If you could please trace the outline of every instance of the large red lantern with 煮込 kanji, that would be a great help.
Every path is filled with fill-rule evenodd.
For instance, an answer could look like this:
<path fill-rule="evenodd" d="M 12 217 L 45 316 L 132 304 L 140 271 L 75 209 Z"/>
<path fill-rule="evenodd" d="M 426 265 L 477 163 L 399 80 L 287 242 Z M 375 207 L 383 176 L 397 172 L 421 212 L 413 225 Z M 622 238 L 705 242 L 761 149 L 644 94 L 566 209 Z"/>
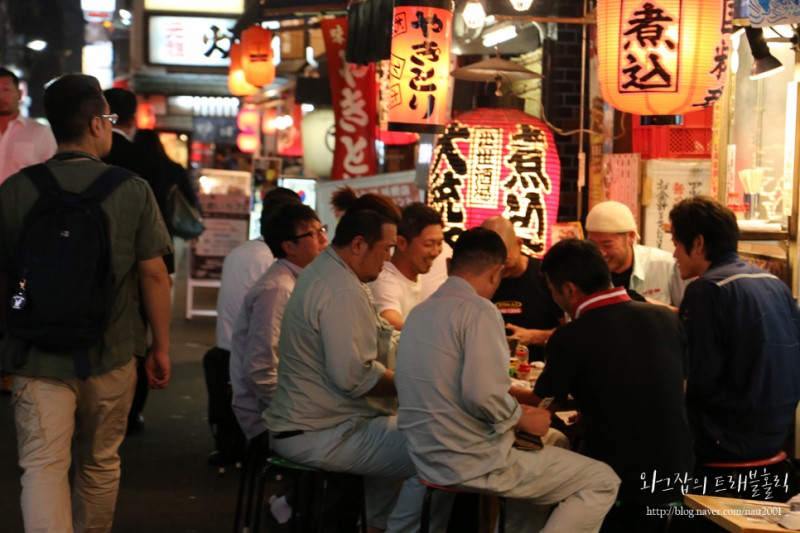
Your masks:
<path fill-rule="evenodd" d="M 428 204 L 442 215 L 445 226 L 445 238 L 452 245 L 462 231 L 479 225 L 490 216 L 503 215 L 515 225 L 517 236 L 523 240 L 523 251 L 541 258 L 551 243 L 550 228 L 557 220 L 560 189 L 560 162 L 552 132 L 541 120 L 518 110 L 481 108 L 463 114 L 449 124 L 437 141 L 431 164 L 428 185 Z"/>
<path fill-rule="evenodd" d="M 393 29 L 391 49 L 388 127 L 389 131 L 409 131 L 421 133 L 440 133 L 447 121 L 448 95 L 453 9 L 453 0 L 394 0 Z"/>
<path fill-rule="evenodd" d="M 241 35 L 242 66 L 247 82 L 258 87 L 262 87 L 270 84 L 275 80 L 276 70 L 273 60 L 272 39 L 272 33 L 258 25 L 254 25 L 243 31 Z"/>
<path fill-rule="evenodd" d="M 732 30 L 733 0 L 598 0 L 597 32 L 599 81 L 603 98 L 613 107 L 619 110 L 641 115 L 674 115 L 686 113 L 713 104 L 721 95 L 724 84 Z"/>
<path fill-rule="evenodd" d="M 229 53 L 230 62 L 228 78 L 228 88 L 232 95 L 237 96 L 248 96 L 255 93 L 260 89 L 246 81 L 244 72 L 241 65 L 241 45 L 238 43 L 232 43 Z"/>

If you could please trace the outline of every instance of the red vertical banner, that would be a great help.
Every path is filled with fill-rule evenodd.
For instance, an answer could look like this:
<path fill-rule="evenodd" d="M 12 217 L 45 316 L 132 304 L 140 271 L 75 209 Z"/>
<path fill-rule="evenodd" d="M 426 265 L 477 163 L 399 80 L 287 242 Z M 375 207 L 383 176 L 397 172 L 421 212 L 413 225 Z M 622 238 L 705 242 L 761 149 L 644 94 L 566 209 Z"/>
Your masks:
<path fill-rule="evenodd" d="M 321 27 L 326 49 L 335 121 L 336 136 L 334 154 L 334 160 L 331 179 L 335 180 L 366 176 L 377 174 L 377 156 L 375 145 L 377 89 L 374 66 L 359 66 L 347 63 L 345 59 L 348 27 L 346 17 L 340 17 L 333 19 L 321 19 Z"/>

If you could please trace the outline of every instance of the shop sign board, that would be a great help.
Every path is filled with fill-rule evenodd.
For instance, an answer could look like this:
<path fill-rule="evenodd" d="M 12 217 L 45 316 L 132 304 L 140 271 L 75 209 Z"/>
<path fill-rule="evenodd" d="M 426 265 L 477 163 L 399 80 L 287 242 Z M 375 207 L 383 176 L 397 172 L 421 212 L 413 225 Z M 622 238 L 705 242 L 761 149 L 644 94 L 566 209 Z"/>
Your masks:
<path fill-rule="evenodd" d="M 348 25 L 345 17 L 321 20 L 321 26 L 325 43 L 335 120 L 335 134 L 334 163 L 331 175 L 331 180 L 336 180 L 373 175 L 377 173 L 377 155 L 375 147 L 377 104 L 377 85 L 374 65 L 363 66 L 346 63 L 346 53 Z"/>
<path fill-rule="evenodd" d="M 206 229 L 198 239 L 192 241 L 191 250 L 191 278 L 205 280 L 221 278 L 222 264 L 226 255 L 237 246 L 248 239 L 249 231 L 251 196 L 251 176 L 249 172 L 215 169 L 201 169 L 200 192 L 198 196 L 204 215 L 203 221 Z"/>
<path fill-rule="evenodd" d="M 220 13 L 241 14 L 244 10 L 244 0 L 194 0 L 190 1 L 182 0 L 144 0 L 144 10 L 152 11 L 188 12 L 197 13 Z"/>
<path fill-rule="evenodd" d="M 229 53 L 233 35 L 232 30 L 236 22 L 236 18 L 169 15 L 148 15 L 147 20 L 147 63 L 155 65 L 218 68 L 229 68 Z"/>
<path fill-rule="evenodd" d="M 220 143 L 235 144 L 239 130 L 237 126 L 235 117 L 211 117 L 195 116 L 192 121 L 193 125 L 192 130 L 192 137 L 194 142 L 211 143 Z"/>

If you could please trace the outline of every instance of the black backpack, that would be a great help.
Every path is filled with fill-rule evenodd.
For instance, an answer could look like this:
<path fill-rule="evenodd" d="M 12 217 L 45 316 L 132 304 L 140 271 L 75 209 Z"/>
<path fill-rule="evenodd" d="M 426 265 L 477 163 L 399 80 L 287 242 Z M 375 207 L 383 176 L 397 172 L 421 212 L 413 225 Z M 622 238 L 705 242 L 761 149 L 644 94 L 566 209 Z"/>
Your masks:
<path fill-rule="evenodd" d="M 115 283 L 111 261 L 111 246 L 107 216 L 101 207 L 101 201 L 134 173 L 119 167 L 109 167 L 80 193 L 64 191 L 44 163 L 22 169 L 39 191 L 39 197 L 23 221 L 9 277 L 10 311 L 7 315 L 7 326 L 9 334 L 35 347 L 50 351 L 62 352 L 94 346 L 102 339 L 115 297 Z"/>

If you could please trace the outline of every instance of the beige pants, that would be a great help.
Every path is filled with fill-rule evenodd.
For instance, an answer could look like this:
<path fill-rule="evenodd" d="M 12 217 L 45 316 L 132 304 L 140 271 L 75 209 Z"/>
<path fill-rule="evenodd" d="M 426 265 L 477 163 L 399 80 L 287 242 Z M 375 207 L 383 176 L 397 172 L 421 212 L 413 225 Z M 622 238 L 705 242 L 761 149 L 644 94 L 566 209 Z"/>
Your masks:
<path fill-rule="evenodd" d="M 111 531 L 120 477 L 120 461 L 118 450 L 124 436 L 136 378 L 134 358 L 129 363 L 104 375 L 92 377 L 86 380 L 15 377 L 13 402 L 18 442 L 19 464 L 23 470 L 21 503 L 26 533 L 98 533 Z M 68 476 L 74 444 L 75 465 L 71 497 Z"/>

